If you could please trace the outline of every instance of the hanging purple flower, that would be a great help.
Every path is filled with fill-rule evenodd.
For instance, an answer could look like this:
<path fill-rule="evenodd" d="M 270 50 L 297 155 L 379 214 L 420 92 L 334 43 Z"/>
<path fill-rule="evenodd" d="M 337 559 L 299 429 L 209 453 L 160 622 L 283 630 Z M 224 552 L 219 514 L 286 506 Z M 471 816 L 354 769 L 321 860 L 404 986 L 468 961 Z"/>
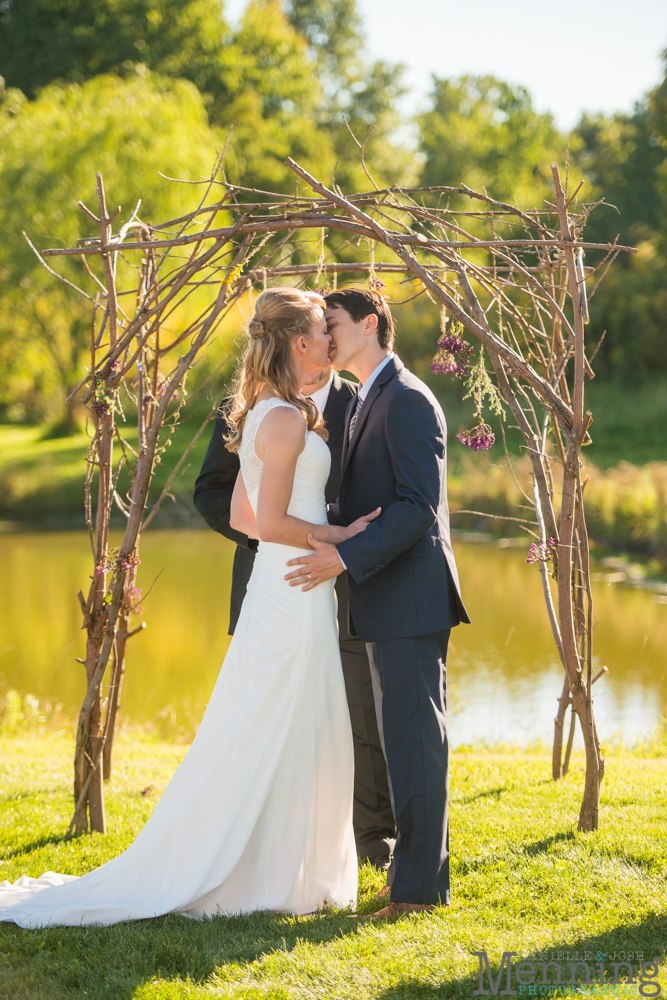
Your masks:
<path fill-rule="evenodd" d="M 438 350 L 430 366 L 431 371 L 438 374 L 452 374 L 458 378 L 466 378 L 469 374 L 474 352 L 474 347 L 462 338 L 459 327 L 455 333 L 445 333 L 437 343 Z"/>
<path fill-rule="evenodd" d="M 489 425 L 480 420 L 473 430 L 466 430 L 456 435 L 458 440 L 467 447 L 476 452 L 483 450 L 489 450 L 495 442 L 495 435 Z"/>
<path fill-rule="evenodd" d="M 380 293 L 386 287 L 386 283 L 379 278 L 375 277 L 376 278 L 369 278 L 369 288 Z"/>
<path fill-rule="evenodd" d="M 557 547 L 557 542 L 551 537 L 546 545 L 539 545 L 536 543 L 531 543 L 528 556 L 525 561 L 530 564 L 534 564 L 540 562 L 546 563 L 554 557 Z"/>
<path fill-rule="evenodd" d="M 452 374 L 459 375 L 459 371 L 457 363 L 453 357 L 449 356 L 440 357 L 436 356 L 433 360 L 430 366 L 430 370 L 437 374 Z"/>

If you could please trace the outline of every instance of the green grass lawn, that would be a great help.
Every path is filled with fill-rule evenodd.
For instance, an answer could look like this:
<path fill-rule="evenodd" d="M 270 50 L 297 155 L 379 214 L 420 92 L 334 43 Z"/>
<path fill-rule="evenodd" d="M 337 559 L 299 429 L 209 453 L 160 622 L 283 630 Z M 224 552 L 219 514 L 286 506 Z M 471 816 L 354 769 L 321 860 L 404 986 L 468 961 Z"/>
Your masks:
<path fill-rule="evenodd" d="M 342 911 L 301 918 L 266 913 L 198 922 L 174 916 L 105 928 L 57 928 L 29 932 L 8 924 L 0 924 L 0 998 L 127 1000 L 188 1000 L 192 998 L 396 1000 L 474 997 L 479 989 L 478 960 L 472 952 L 486 950 L 495 974 L 504 950 L 537 961 L 560 961 L 567 982 L 573 953 L 591 952 L 593 976 L 599 973 L 594 961 L 631 952 L 645 961 L 664 960 L 667 941 L 667 760 L 619 754 L 608 757 L 598 834 L 580 835 L 575 832 L 582 782 L 582 759 L 575 757 L 571 774 L 557 784 L 550 781 L 547 753 L 458 752 L 452 757 L 451 826 L 453 900 L 450 907 L 380 925 L 352 920 Z M 125 738 L 118 743 L 117 769 L 107 793 L 109 834 L 63 842 L 70 811 L 71 739 L 66 735 L 0 739 L 0 880 L 40 874 L 47 869 L 80 875 L 118 854 L 140 830 L 185 748 L 164 743 Z M 367 867 L 360 872 L 360 911 L 375 909 L 381 878 Z M 637 995 L 637 984 L 616 987 L 616 994 Z M 667 979 L 661 967 L 658 978 L 664 990 Z"/>
<path fill-rule="evenodd" d="M 52 439 L 45 436 L 45 428 L 36 426 L 0 425 L 0 527 L 24 523 L 45 528 L 84 527 L 84 484 L 89 438 L 83 433 L 69 437 Z M 166 526 L 195 516 L 191 498 L 195 481 L 208 446 L 212 426 L 208 427 L 191 453 L 171 492 L 176 498 L 176 504 L 167 497 L 156 522 Z M 175 431 L 171 445 L 156 468 L 150 493 L 149 504 L 159 496 L 170 474 L 203 420 L 205 413 L 200 419 L 192 418 Z M 136 427 L 121 427 L 121 434 L 136 448 L 137 434 Z M 119 525 L 125 522 L 123 517 L 115 508 L 111 515 Z M 118 491 L 123 494 L 127 476 L 121 475 Z M 120 458 L 120 449 L 116 446 L 116 454 Z"/>

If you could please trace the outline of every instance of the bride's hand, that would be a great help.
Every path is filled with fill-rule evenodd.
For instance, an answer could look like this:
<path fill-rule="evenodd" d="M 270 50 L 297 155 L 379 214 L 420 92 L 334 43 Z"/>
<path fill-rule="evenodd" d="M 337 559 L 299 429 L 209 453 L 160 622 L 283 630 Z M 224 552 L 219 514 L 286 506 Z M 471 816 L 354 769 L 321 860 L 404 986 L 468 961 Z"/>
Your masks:
<path fill-rule="evenodd" d="M 370 523 L 379 517 L 382 509 L 379 507 L 369 514 L 359 518 L 345 528 L 346 537 L 350 538 L 366 529 Z"/>

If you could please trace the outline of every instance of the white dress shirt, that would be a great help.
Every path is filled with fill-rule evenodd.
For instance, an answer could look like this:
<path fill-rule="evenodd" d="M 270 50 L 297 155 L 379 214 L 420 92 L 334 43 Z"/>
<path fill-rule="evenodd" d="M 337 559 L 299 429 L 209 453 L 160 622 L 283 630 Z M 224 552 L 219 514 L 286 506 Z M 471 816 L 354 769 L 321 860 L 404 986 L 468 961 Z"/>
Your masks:
<path fill-rule="evenodd" d="M 395 356 L 393 351 L 390 351 L 388 355 L 384 358 L 367 379 L 366 382 L 361 385 L 358 392 L 359 397 L 363 402 L 368 394 L 373 384 L 381 372 L 392 358 Z"/>
<path fill-rule="evenodd" d="M 303 396 L 312 400 L 316 404 L 321 414 L 325 410 L 334 376 L 333 370 L 327 383 L 313 393 L 308 393 L 302 392 Z"/>

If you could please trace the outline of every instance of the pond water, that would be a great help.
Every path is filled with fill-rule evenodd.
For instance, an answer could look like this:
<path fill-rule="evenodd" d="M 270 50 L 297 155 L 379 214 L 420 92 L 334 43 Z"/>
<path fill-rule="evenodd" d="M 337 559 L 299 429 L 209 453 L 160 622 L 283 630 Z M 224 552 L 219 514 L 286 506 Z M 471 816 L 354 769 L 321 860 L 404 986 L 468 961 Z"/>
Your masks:
<path fill-rule="evenodd" d="M 464 597 L 474 624 L 453 630 L 449 665 L 451 737 L 454 745 L 481 740 L 526 744 L 533 739 L 552 739 L 554 710 L 562 685 L 562 670 L 556 658 L 543 605 L 539 570 L 525 563 L 525 550 L 459 541 L 455 545 Z M 122 704 L 123 717 L 137 723 L 154 722 L 165 735 L 192 735 L 210 694 L 228 645 L 228 612 L 233 544 L 207 530 L 148 531 L 142 542 L 139 584 L 145 592 L 154 584 L 144 602 L 146 629 L 131 641 Z M 73 659 L 83 655 L 84 641 L 76 593 L 80 587 L 86 594 L 91 564 L 88 536 L 80 532 L 0 535 L 0 696 L 7 687 L 62 703 L 66 710 L 78 708 L 84 693 L 84 667 Z M 609 672 L 595 687 L 595 711 L 602 739 L 620 735 L 631 742 L 653 731 L 667 710 L 667 604 L 664 597 L 610 583 L 603 578 L 594 585 L 597 619 L 594 644 L 596 666 L 607 665 Z"/>

